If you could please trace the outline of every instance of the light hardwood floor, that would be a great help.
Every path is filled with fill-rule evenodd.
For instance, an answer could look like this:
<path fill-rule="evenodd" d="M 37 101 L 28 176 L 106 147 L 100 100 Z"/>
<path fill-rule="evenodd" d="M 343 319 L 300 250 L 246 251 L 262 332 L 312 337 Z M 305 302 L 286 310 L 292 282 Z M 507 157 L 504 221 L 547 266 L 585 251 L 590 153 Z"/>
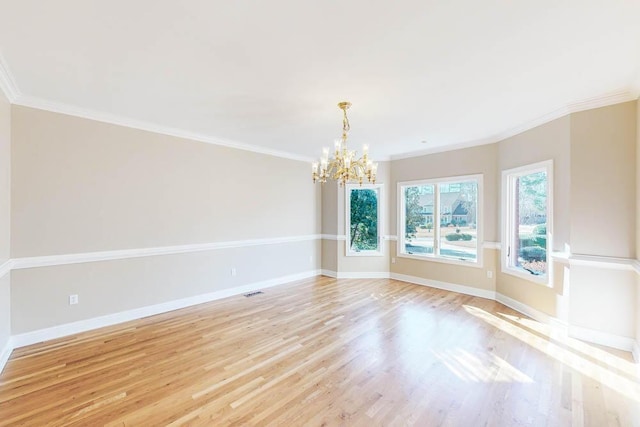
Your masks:
<path fill-rule="evenodd" d="M 377 425 L 454 426 L 499 426 L 640 425 L 640 384 L 637 367 L 626 352 L 609 351 L 565 337 L 493 301 L 385 279 L 369 280 L 338 280 L 320 277 L 264 290 L 264 294 L 248 298 L 239 296 L 15 350 L 0 379 L 0 425 L 139 426 L 174 425 L 373 426 Z"/>

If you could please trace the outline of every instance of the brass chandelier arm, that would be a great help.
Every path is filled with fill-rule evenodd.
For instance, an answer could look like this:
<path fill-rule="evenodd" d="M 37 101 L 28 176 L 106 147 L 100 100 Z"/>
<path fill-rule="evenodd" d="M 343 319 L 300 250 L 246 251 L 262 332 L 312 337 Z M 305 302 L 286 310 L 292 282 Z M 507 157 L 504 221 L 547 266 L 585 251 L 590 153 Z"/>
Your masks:
<path fill-rule="evenodd" d="M 312 178 L 314 183 L 319 182 L 324 183 L 329 179 L 336 180 L 342 185 L 351 182 L 363 183 L 365 179 L 371 183 L 375 183 L 378 164 L 371 162 L 368 158 L 368 145 L 363 145 L 363 156 L 358 159 L 356 151 L 350 151 L 347 147 L 347 141 L 350 125 L 347 114 L 347 110 L 352 104 L 348 102 L 341 102 L 337 105 L 343 112 L 343 126 L 342 139 L 335 142 L 335 149 L 334 158 L 329 159 L 329 149 L 325 147 L 319 162 L 312 162 Z"/>

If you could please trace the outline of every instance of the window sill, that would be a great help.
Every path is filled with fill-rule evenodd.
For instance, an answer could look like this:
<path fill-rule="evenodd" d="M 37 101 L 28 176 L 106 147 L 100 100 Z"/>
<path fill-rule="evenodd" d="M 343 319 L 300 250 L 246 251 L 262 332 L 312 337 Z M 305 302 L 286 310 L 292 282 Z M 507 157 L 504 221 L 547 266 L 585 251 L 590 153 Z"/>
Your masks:
<path fill-rule="evenodd" d="M 476 268 L 482 268 L 483 266 L 481 260 L 477 259 L 476 261 L 465 261 L 440 257 L 430 256 L 422 256 L 402 253 L 398 253 L 396 257 L 402 258 L 406 258 L 424 261 L 434 262 L 448 264 L 462 266 Z"/>
<path fill-rule="evenodd" d="M 358 252 L 352 251 L 347 251 L 344 256 L 353 257 L 380 257 L 384 256 L 384 253 L 379 251 L 362 251 Z"/>

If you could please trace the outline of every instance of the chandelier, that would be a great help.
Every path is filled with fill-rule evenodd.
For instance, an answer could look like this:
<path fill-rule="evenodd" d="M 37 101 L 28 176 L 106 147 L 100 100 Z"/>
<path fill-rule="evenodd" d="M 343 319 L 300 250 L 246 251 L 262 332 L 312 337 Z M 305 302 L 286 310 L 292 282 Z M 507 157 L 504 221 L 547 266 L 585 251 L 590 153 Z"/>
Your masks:
<path fill-rule="evenodd" d="M 312 163 L 312 174 L 313 182 L 326 183 L 328 178 L 339 182 L 341 186 L 347 183 L 358 183 L 361 185 L 365 179 L 370 183 L 375 183 L 378 164 L 371 161 L 368 157 L 368 145 L 363 145 L 363 156 L 360 158 L 356 158 L 356 151 L 348 150 L 347 145 L 348 134 L 350 127 L 347 115 L 347 110 L 351 106 L 351 102 L 341 102 L 337 105 L 343 112 L 343 125 L 342 138 L 335 141 L 335 149 L 333 158 L 329 159 L 329 148 L 324 146 L 320 160 Z"/>

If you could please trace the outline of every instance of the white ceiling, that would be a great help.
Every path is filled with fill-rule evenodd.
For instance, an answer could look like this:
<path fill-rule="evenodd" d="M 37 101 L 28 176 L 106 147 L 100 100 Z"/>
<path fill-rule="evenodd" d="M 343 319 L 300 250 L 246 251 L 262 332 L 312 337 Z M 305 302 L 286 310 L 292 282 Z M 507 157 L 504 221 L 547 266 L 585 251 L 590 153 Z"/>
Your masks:
<path fill-rule="evenodd" d="M 341 0 L 271 0 L 267 2 L 204 0 L 60 0 L 54 1 L 0 0 L 0 52 L 5 62 L 4 88 L 17 104 L 36 106 L 165 132 L 303 158 L 316 156 L 341 133 L 341 113 L 335 105 L 342 100 L 352 101 L 350 142 L 355 148 L 369 142 L 373 156 L 380 158 L 492 141 L 559 115 L 581 102 L 586 106 L 632 99 L 640 92 L 640 0 L 438 0 Z"/>

